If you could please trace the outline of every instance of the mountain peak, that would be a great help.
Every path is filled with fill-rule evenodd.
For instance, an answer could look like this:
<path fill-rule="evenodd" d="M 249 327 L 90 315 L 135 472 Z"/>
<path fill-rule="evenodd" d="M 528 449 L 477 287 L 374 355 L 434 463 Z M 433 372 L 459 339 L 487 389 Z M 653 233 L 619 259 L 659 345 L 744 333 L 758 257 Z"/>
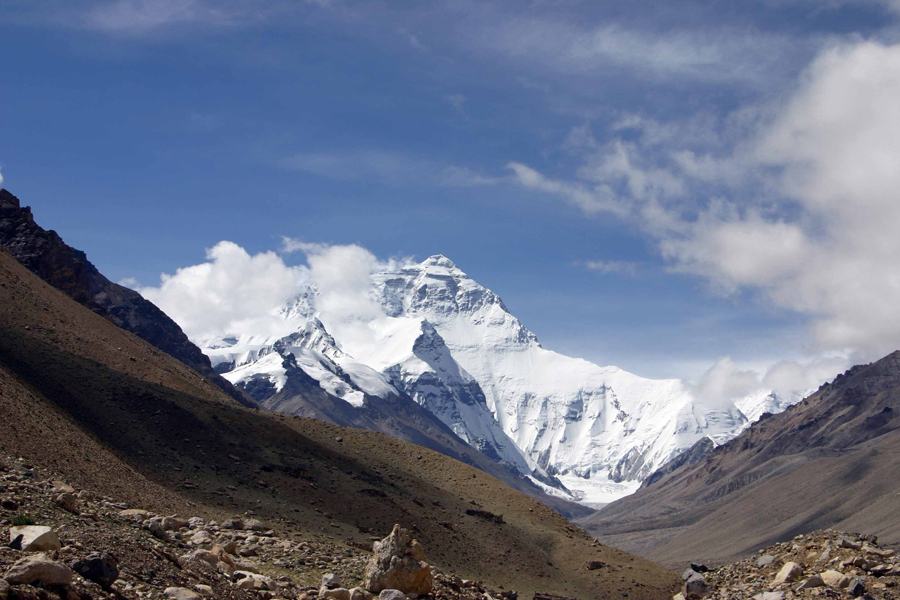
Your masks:
<path fill-rule="evenodd" d="M 452 270 L 459 270 L 457 266 L 448 258 L 441 254 L 431 256 L 419 264 L 424 268 L 431 267 L 440 267 Z"/>

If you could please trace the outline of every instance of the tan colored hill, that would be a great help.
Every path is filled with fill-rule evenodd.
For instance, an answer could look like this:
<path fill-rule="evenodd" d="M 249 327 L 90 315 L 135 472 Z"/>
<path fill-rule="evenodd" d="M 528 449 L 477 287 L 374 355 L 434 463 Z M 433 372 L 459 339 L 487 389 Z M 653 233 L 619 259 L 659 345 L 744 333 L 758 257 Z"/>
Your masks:
<path fill-rule="evenodd" d="M 395 522 L 410 528 L 427 550 L 432 562 L 449 573 L 528 594 L 538 591 L 580 598 L 662 598 L 670 596 L 677 580 L 670 571 L 615 549 L 599 545 L 552 510 L 481 471 L 433 451 L 377 433 L 240 407 L 195 371 L 83 307 L 32 274 L 0 248 L 0 444 L 4 453 L 21 455 L 38 466 L 64 474 L 73 484 L 156 511 L 190 513 L 214 519 L 251 510 L 281 528 L 310 535 L 315 532 L 330 540 L 359 542 L 386 535 Z M 503 514 L 502 524 L 483 517 Z M 314 568 L 303 577 L 316 577 Z"/>
<path fill-rule="evenodd" d="M 896 417 L 900 408 L 900 351 L 873 364 L 855 367 L 783 414 L 765 417 L 745 432 L 695 463 L 685 464 L 585 520 L 584 526 L 601 540 L 668 564 L 690 561 L 726 561 L 814 530 L 828 528 L 874 533 L 886 543 L 900 543 L 900 421 Z"/>

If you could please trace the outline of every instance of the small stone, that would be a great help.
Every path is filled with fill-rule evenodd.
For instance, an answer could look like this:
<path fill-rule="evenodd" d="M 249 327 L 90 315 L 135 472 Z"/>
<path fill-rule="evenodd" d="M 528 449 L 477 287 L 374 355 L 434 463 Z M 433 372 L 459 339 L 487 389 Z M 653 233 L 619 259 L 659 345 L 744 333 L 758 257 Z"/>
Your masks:
<path fill-rule="evenodd" d="M 7 600 L 9 596 L 10 590 L 10 584 L 4 579 L 0 579 L 0 600 Z"/>
<path fill-rule="evenodd" d="M 143 521 L 147 519 L 151 516 L 151 512 L 141 509 L 126 509 L 119 512 L 119 517 L 131 520 L 139 521 Z"/>
<path fill-rule="evenodd" d="M 785 583 L 791 583 L 798 580 L 802 575 L 802 569 L 799 564 L 792 562 L 787 562 L 782 568 L 776 576 L 774 580 L 774 585 Z"/>
<path fill-rule="evenodd" d="M 378 596 L 379 600 L 407 600 L 406 595 L 402 592 L 398 590 L 390 589 L 385 589 L 380 592 Z"/>
<path fill-rule="evenodd" d="M 325 573 L 322 578 L 321 587 L 325 588 L 330 589 L 341 587 L 342 583 L 342 579 L 339 575 L 332 573 Z"/>
<path fill-rule="evenodd" d="M 201 597 L 211 597 L 214 595 L 214 591 L 210 586 L 202 584 L 198 584 L 193 587 Z"/>
<path fill-rule="evenodd" d="M 49 559 L 43 554 L 37 554 L 20 559 L 8 570 L 4 577 L 9 584 L 30 584 L 38 582 L 44 585 L 65 585 L 71 582 L 74 574 L 70 568 L 63 564 Z"/>
<path fill-rule="evenodd" d="M 169 587 L 164 590 L 164 594 L 173 600 L 199 600 L 202 596 L 191 589 L 182 587 Z"/>

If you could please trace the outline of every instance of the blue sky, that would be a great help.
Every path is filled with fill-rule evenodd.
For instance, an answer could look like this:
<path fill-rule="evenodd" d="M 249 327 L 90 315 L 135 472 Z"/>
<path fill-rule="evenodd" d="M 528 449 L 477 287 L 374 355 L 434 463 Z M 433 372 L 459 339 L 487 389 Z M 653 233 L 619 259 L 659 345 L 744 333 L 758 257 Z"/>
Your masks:
<path fill-rule="evenodd" d="M 892 165 L 900 156 L 896 97 L 900 72 L 897 29 L 900 2 L 884 1 L 620 2 L 553 1 L 481 2 L 446 0 L 424 2 L 140 0 L 7 1 L 0 5 L 0 50 L 7 58 L 0 79 L 0 170 L 6 187 L 34 207 L 38 221 L 84 251 L 107 276 L 155 286 L 162 274 L 205 261 L 205 249 L 229 239 L 253 254 L 278 249 L 281 236 L 331 244 L 360 244 L 379 257 L 445 255 L 504 299 L 508 307 L 550 348 L 654 377 L 699 377 L 717 361 L 730 355 L 737 371 L 791 359 L 805 366 L 840 355 L 846 361 L 871 359 L 900 345 L 900 319 L 892 313 L 900 294 L 892 227 L 900 224 Z"/>

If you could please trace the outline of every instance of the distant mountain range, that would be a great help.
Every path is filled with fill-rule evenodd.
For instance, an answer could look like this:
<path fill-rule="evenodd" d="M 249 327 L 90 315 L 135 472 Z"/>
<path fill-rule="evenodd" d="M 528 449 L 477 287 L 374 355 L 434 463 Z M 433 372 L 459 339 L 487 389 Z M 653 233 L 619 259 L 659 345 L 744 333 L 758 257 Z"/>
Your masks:
<path fill-rule="evenodd" d="M 739 557 L 812 530 L 830 528 L 876 534 L 886 543 L 900 543 L 900 403 L 900 351 L 871 364 L 856 366 L 781 414 L 765 417 L 731 441 L 716 448 L 682 455 L 682 459 L 647 479 L 638 492 L 611 505 L 581 523 L 603 541 L 670 564 L 684 559 L 718 561 Z"/>
<path fill-rule="evenodd" d="M 653 380 L 549 351 L 509 311 L 498 296 L 469 277 L 449 259 L 437 254 L 419 263 L 372 275 L 370 297 L 380 308 L 380 316 L 365 320 L 362 334 L 335 336 L 319 318 L 317 303 L 319 292 L 313 284 L 279 312 L 283 320 L 283 336 L 240 335 L 226 332 L 219 338 L 198 341 L 217 371 L 268 409 L 309 415 L 306 399 L 291 390 L 297 378 L 313 378 L 326 393 L 344 400 L 340 415 L 321 412 L 340 423 L 349 406 L 363 411 L 369 402 L 407 396 L 436 416 L 457 435 L 489 457 L 525 474 L 549 493 L 597 507 L 636 490 L 644 478 L 705 437 L 716 445 L 732 439 L 763 413 L 778 413 L 789 404 L 767 390 L 735 402 L 704 403 L 681 380 Z"/>

